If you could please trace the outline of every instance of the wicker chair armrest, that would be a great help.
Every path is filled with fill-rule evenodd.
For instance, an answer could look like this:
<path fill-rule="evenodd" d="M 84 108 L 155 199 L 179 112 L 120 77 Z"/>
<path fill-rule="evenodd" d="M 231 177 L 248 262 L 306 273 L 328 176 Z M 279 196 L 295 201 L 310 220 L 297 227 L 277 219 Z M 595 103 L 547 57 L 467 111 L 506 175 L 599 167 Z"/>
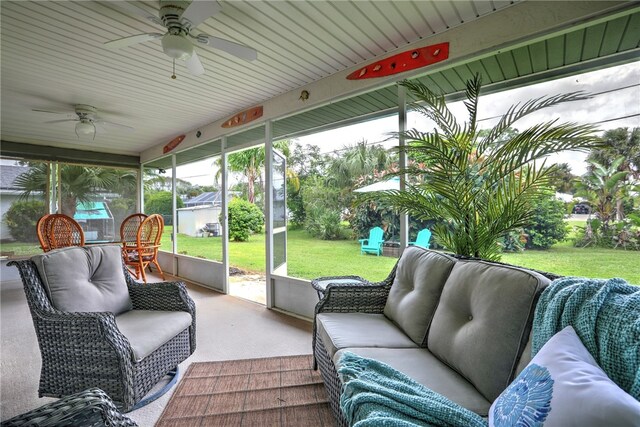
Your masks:
<path fill-rule="evenodd" d="M 196 316 L 195 303 L 189 295 L 183 282 L 166 282 L 152 283 L 144 284 L 131 281 L 128 283 L 129 293 L 134 309 L 143 310 L 178 311 L 183 311 L 187 312 L 191 315 L 192 321 L 189 334 L 190 336 L 190 344 L 191 354 L 196 350 Z"/>
<path fill-rule="evenodd" d="M 99 388 L 92 388 L 65 397 L 56 401 L 15 417 L 2 423 L 2 427 L 35 426 L 45 427 L 70 426 L 76 426 L 80 425 L 87 426 L 128 427 L 138 426 L 135 422 L 120 413 L 108 395 Z"/>
<path fill-rule="evenodd" d="M 52 351 L 58 351 L 54 348 L 67 347 L 75 351 L 91 353 L 94 349 L 91 343 L 102 345 L 107 342 L 119 359 L 127 363 L 132 363 L 135 359 L 128 339 L 121 333 L 116 324 L 114 314 L 110 312 L 64 312 L 55 310 L 45 312 L 38 310 L 33 312 L 35 328 L 43 328 L 40 335 L 40 340 L 46 340 L 52 335 Z M 41 350 L 49 346 L 41 344 Z M 55 334 L 50 333 L 55 330 Z"/>
<path fill-rule="evenodd" d="M 134 309 L 141 310 L 183 311 L 192 312 L 192 307 L 194 310 L 194 305 L 193 301 L 187 292 L 185 284 L 179 281 L 173 282 L 147 283 L 149 284 L 137 283 L 128 285 L 129 293 Z"/>
<path fill-rule="evenodd" d="M 385 281 L 371 284 L 367 283 L 333 283 L 328 285 L 325 291 L 325 296 L 316 306 L 315 313 L 330 312 L 351 312 L 374 313 L 382 313 L 384 309 L 391 285 L 390 282 Z"/>

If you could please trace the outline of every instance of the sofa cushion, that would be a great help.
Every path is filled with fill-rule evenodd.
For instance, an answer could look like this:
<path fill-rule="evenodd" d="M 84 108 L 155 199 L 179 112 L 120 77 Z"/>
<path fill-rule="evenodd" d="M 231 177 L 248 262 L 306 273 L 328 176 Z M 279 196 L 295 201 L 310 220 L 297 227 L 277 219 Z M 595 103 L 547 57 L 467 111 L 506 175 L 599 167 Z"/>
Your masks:
<path fill-rule="evenodd" d="M 120 331 L 128 340 L 131 346 L 137 361 L 142 360 L 154 351 L 190 326 L 192 322 L 191 316 L 188 312 L 178 311 L 131 310 L 115 317 L 117 327 Z"/>
<path fill-rule="evenodd" d="M 337 350 L 347 347 L 416 347 L 415 343 L 382 314 L 350 313 L 319 313 L 316 319 L 318 333 L 330 357 L 334 355 Z"/>
<path fill-rule="evenodd" d="M 391 287 L 383 313 L 396 324 L 418 345 L 425 345 L 428 329 L 434 314 L 445 282 L 457 260 L 446 255 L 414 247 L 405 250 L 398 264 L 394 281 Z"/>
<path fill-rule="evenodd" d="M 385 349 L 380 348 L 348 348 L 337 351 L 333 358 L 336 369 L 340 368 L 340 357 L 344 352 L 348 351 L 360 356 L 380 361 L 403 373 L 424 386 L 448 398 L 454 402 L 482 416 L 487 416 L 491 403 L 476 390 L 473 385 L 456 372 L 440 361 L 426 349 L 422 348 Z"/>
<path fill-rule="evenodd" d="M 520 355 L 529 337 L 534 307 L 540 292 L 550 281 L 537 273 L 518 268 L 479 261 L 459 261 L 454 267 L 446 283 L 429 332 L 428 348 L 431 352 L 466 378 L 480 391 L 487 400 L 492 401 L 505 389 L 514 376 Z"/>
<path fill-rule="evenodd" d="M 122 267 L 121 249 L 119 245 L 97 245 L 84 247 L 72 247 L 56 250 L 35 256 L 30 258 L 36 265 L 45 288 L 53 306 L 59 310 L 67 312 L 112 312 L 116 315 L 132 309 L 132 305 Z"/>

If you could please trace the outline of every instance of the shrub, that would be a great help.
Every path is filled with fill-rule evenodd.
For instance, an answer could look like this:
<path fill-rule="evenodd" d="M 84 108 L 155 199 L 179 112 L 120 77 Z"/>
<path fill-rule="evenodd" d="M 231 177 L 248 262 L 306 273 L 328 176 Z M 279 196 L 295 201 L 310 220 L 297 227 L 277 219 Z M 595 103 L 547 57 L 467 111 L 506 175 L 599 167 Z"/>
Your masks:
<path fill-rule="evenodd" d="M 38 242 L 36 226 L 38 220 L 45 212 L 45 203 L 37 200 L 29 201 L 18 201 L 12 204 L 4 216 L 4 220 L 8 227 L 13 238 L 14 239 L 21 242 Z"/>
<path fill-rule="evenodd" d="M 588 220 L 585 227 L 577 227 L 577 233 L 575 246 L 579 247 L 596 246 L 594 247 L 618 248 L 632 250 L 640 250 L 640 228 L 637 216 L 632 214 L 630 218 L 626 218 L 621 221 L 615 221 L 610 223 L 605 228 L 602 220 L 595 218 Z"/>
<path fill-rule="evenodd" d="M 564 220 L 565 210 L 565 203 L 552 197 L 540 198 L 538 202 L 535 206 L 531 223 L 524 228 L 524 233 L 528 236 L 525 246 L 526 249 L 547 249 L 556 243 L 565 239 L 567 235 L 567 228 Z"/>
<path fill-rule="evenodd" d="M 162 214 L 165 220 L 165 224 L 170 225 L 168 219 L 172 218 L 172 193 L 168 191 L 161 191 L 159 192 L 153 193 L 148 196 L 145 201 L 144 211 L 148 214 Z M 176 205 L 178 209 L 184 207 L 184 203 L 180 198 L 176 196 Z"/>
<path fill-rule="evenodd" d="M 260 232 L 264 223 L 264 216 L 260 209 L 255 205 L 245 200 L 238 198 L 233 198 L 229 204 L 228 209 L 228 213 L 229 239 L 235 241 L 247 241 L 250 234 Z"/>
<path fill-rule="evenodd" d="M 322 207 L 315 207 L 306 211 L 305 229 L 313 236 L 325 240 L 343 240 L 347 238 L 348 231 L 341 226 L 340 212 Z"/>

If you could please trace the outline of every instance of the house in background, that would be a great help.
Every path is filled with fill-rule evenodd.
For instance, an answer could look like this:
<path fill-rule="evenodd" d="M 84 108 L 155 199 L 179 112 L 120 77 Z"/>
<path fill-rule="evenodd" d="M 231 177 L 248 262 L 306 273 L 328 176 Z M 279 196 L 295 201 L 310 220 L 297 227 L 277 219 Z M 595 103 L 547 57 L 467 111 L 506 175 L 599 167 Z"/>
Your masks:
<path fill-rule="evenodd" d="M 222 192 L 206 192 L 192 198 L 184 202 L 185 207 L 177 210 L 177 232 L 194 237 L 203 236 L 207 236 L 208 232 L 203 232 L 203 228 L 208 224 L 214 224 L 210 229 L 217 229 L 219 236 L 221 228 L 219 219 L 222 209 Z"/>

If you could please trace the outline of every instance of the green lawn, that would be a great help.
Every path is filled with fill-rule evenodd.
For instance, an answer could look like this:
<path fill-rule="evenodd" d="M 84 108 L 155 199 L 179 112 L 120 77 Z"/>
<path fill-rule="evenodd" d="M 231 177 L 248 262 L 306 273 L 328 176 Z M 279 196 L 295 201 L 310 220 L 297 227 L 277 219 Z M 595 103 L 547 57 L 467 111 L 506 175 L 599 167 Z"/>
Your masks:
<path fill-rule="evenodd" d="M 312 238 L 304 230 L 290 230 L 288 234 L 288 272 L 290 276 L 309 279 L 329 275 L 359 275 L 373 281 L 383 280 L 397 261 L 393 258 L 360 254 L 358 241 L 325 241 Z M 563 275 L 571 275 L 606 278 L 611 277 L 621 277 L 634 284 L 640 284 L 640 252 L 595 248 L 576 248 L 568 241 L 556 245 L 546 251 L 529 250 L 521 253 L 505 253 L 501 261 L 508 263 Z M 231 265 L 250 271 L 264 271 L 264 235 L 251 235 L 249 242 L 231 242 L 229 246 Z M 212 237 L 208 238 L 197 238 L 178 235 L 178 252 L 186 251 L 190 255 L 220 260 L 221 256 L 221 239 Z M 170 248 L 170 227 L 166 227 L 163 237 L 163 247 Z M 570 225 L 582 225 L 583 223 L 571 220 Z"/>
<path fill-rule="evenodd" d="M 321 276 L 334 275 L 358 275 L 373 281 L 379 281 L 386 277 L 396 262 L 394 258 L 360 254 L 358 241 L 325 241 L 312 238 L 304 230 L 290 230 L 288 236 L 288 272 L 290 276 L 309 279 Z M 508 263 L 563 275 L 571 275 L 602 278 L 621 277 L 634 284 L 640 284 L 640 252 L 595 248 L 574 248 L 569 240 L 553 246 L 550 250 L 542 251 L 529 250 L 521 253 L 508 253 L 503 255 L 502 261 Z M 229 246 L 231 265 L 248 271 L 257 272 L 265 271 L 264 260 L 265 246 L 264 235 L 251 235 L 249 242 L 231 242 Z M 221 260 L 222 240 L 218 237 L 198 238 L 178 235 L 178 252 L 209 259 Z M 27 245 L 16 243 L 2 244 L 2 251 L 13 251 L 17 255 L 39 254 L 40 250 L 37 244 Z M 163 235 L 162 246 L 166 251 L 171 249 L 171 227 L 167 226 Z M 583 225 L 579 222 L 571 222 L 570 225 Z"/>

